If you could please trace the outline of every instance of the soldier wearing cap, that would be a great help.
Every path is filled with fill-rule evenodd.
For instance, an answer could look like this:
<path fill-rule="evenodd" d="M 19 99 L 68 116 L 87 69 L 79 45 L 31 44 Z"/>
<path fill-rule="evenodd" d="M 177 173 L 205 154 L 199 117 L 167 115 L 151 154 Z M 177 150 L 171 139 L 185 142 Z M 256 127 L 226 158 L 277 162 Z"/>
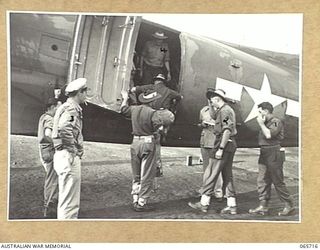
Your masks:
<path fill-rule="evenodd" d="M 59 186 L 58 211 L 58 219 L 77 219 L 80 205 L 81 168 L 81 158 L 83 154 L 82 118 L 82 110 L 80 104 L 85 102 L 87 93 L 86 78 L 78 78 L 68 84 L 65 90 L 66 94 L 68 97 L 67 101 L 59 107 L 54 117 L 53 131 L 52 135 L 56 151 L 54 155 L 54 168 L 57 173 Z"/>
<path fill-rule="evenodd" d="M 257 119 L 260 129 L 259 137 L 260 153 L 259 162 L 258 187 L 259 199 L 260 203 L 258 207 L 249 210 L 249 213 L 263 215 L 268 214 L 269 210 L 268 205 L 271 195 L 271 185 L 273 184 L 278 195 L 285 204 L 283 211 L 279 212 L 278 216 L 285 216 L 289 215 L 294 211 L 293 200 L 285 185 L 283 175 L 284 151 L 282 153 L 280 144 L 284 137 L 284 126 L 280 119 L 273 115 L 273 107 L 271 103 L 267 102 L 264 102 L 258 105 L 258 109 L 259 113 Z"/>
<path fill-rule="evenodd" d="M 46 112 L 40 117 L 38 125 L 38 135 L 39 149 L 40 159 L 46 173 L 45 177 L 44 190 L 44 217 L 50 219 L 57 218 L 58 189 L 58 178 L 56 173 L 53 167 L 54 145 L 52 140 L 53 118 L 56 112 L 57 106 L 57 100 L 53 98 L 49 98 L 47 102 L 46 108 L 47 108 Z"/>
<path fill-rule="evenodd" d="M 167 78 L 169 82 L 171 79 L 171 75 L 169 61 L 170 63 L 170 54 L 168 44 L 163 41 L 168 38 L 162 31 L 158 31 L 151 35 L 155 38 L 151 41 L 147 41 L 143 48 L 141 57 L 140 62 L 140 75 L 142 78 L 142 84 L 151 84 L 153 77 L 161 73 L 163 74 L 167 73 Z"/>
<path fill-rule="evenodd" d="M 159 127 L 173 122 L 172 116 L 162 116 L 156 113 L 158 112 L 151 108 L 149 104 L 162 97 L 159 93 L 152 91 L 140 94 L 138 98 L 142 105 L 132 106 L 128 106 L 128 93 L 122 90 L 123 101 L 121 107 L 121 113 L 128 117 L 130 117 L 132 121 L 132 127 L 133 139 L 130 150 L 131 152 L 131 160 L 133 179 L 132 185 L 133 205 L 134 210 L 138 212 L 146 212 L 155 209 L 147 203 L 152 190 L 152 184 L 156 175 L 156 159 L 155 155 L 156 149 L 156 140 L 154 135 Z"/>
<path fill-rule="evenodd" d="M 188 205 L 193 208 L 203 212 L 207 212 L 210 202 L 211 196 L 214 191 L 214 187 L 221 171 L 223 178 L 223 185 L 227 198 L 227 206 L 221 210 L 221 214 L 237 214 L 237 209 L 233 179 L 232 169 L 233 159 L 237 146 L 234 137 L 237 133 L 236 126 L 236 118 L 233 110 L 226 102 L 225 91 L 218 89 L 216 91 L 207 91 L 207 98 L 217 110 L 213 118 L 215 120 L 214 133 L 216 137 L 214 145 L 214 149 L 209 157 L 209 163 L 204 172 L 202 186 L 200 190 L 201 200 L 195 203 L 189 202 Z"/>
<path fill-rule="evenodd" d="M 199 122 L 200 120 L 199 126 L 202 128 L 200 140 L 200 144 L 203 168 L 204 172 L 209 163 L 209 155 L 213 155 L 215 139 L 214 129 L 215 121 L 212 117 L 214 117 L 216 112 L 215 109 L 210 101 L 208 99 L 208 105 L 204 107 L 201 109 L 200 113 Z M 220 173 L 215 186 L 214 189 L 214 197 L 215 197 L 217 201 L 222 201 L 223 197 L 222 184 L 222 174 Z M 214 91 L 213 89 L 209 88 L 208 88 L 207 92 Z"/>

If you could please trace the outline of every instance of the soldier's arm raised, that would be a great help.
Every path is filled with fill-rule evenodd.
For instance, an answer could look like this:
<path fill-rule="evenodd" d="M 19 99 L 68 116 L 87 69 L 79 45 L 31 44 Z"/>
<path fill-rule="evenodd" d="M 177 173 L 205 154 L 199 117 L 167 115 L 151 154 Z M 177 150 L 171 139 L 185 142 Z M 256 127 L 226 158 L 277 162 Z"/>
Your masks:
<path fill-rule="evenodd" d="M 270 131 L 266 126 L 264 122 L 265 122 L 265 117 L 264 119 L 260 113 L 259 113 L 257 117 L 257 121 L 260 127 L 263 134 L 266 138 L 266 139 L 270 139 L 271 137 L 271 133 Z"/>
<path fill-rule="evenodd" d="M 131 115 L 131 107 L 128 105 L 128 101 L 129 97 L 128 92 L 123 90 L 122 92 L 121 90 L 122 102 L 120 108 L 121 113 L 127 117 L 130 117 Z"/>

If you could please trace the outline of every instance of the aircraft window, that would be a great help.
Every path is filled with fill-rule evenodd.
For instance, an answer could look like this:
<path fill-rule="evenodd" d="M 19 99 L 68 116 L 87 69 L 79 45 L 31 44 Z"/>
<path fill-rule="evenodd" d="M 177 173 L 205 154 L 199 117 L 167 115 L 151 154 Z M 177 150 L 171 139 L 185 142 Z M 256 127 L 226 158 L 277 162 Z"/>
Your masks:
<path fill-rule="evenodd" d="M 40 53 L 47 56 L 58 59 L 67 61 L 70 49 L 70 41 L 63 38 L 62 37 L 60 38 L 57 36 L 54 37 L 49 35 L 43 34 L 41 35 L 40 46 Z"/>
<path fill-rule="evenodd" d="M 51 49 L 55 51 L 59 50 L 58 49 L 58 46 L 54 44 L 54 45 L 51 46 Z"/>

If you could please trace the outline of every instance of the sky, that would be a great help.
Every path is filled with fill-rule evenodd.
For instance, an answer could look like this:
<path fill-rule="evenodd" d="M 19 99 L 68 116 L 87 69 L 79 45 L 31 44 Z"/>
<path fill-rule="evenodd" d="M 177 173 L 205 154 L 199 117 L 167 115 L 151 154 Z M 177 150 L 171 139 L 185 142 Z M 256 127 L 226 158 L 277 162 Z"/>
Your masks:
<path fill-rule="evenodd" d="M 303 14 L 149 14 L 143 16 L 143 18 L 169 27 L 180 31 L 187 32 L 192 34 L 210 37 L 215 39 L 251 47 L 278 52 L 293 54 L 301 54 L 302 46 Z"/>

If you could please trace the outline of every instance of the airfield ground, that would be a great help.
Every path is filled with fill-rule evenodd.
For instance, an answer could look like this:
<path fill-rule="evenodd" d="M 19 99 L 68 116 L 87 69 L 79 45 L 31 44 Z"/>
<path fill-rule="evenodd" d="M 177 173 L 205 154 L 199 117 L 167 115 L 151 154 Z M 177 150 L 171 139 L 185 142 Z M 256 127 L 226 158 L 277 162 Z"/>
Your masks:
<path fill-rule="evenodd" d="M 284 166 L 285 182 L 295 201 L 296 212 L 290 216 L 284 217 L 276 216 L 283 206 L 273 189 L 271 204 L 271 214 L 267 216 L 253 216 L 248 213 L 249 208 L 255 207 L 258 203 L 258 197 L 256 189 L 258 149 L 237 149 L 234 161 L 234 179 L 236 190 L 238 194 L 238 202 L 239 214 L 234 216 L 226 215 L 221 215 L 217 212 L 225 206 L 225 201 L 221 203 L 213 202 L 208 213 L 195 212 L 187 206 L 187 202 L 198 200 L 198 191 L 200 187 L 202 178 L 202 166 L 197 163 L 200 152 L 200 148 L 184 148 L 162 147 L 162 158 L 164 165 L 164 176 L 158 179 L 159 187 L 150 201 L 157 208 L 154 212 L 142 213 L 134 212 L 131 207 L 131 174 L 129 145 L 104 143 L 84 142 L 85 154 L 82 161 L 82 172 L 81 199 L 79 219 L 93 220 L 118 219 L 125 220 L 129 219 L 182 220 L 248 220 L 271 221 L 299 221 L 299 156 L 297 148 L 286 148 L 286 161 Z M 11 135 L 10 140 L 10 153 L 9 180 L 9 219 L 42 219 L 43 186 L 45 173 L 38 157 L 37 141 L 36 137 L 19 136 Z M 186 155 L 193 156 L 193 166 L 186 166 Z"/>

